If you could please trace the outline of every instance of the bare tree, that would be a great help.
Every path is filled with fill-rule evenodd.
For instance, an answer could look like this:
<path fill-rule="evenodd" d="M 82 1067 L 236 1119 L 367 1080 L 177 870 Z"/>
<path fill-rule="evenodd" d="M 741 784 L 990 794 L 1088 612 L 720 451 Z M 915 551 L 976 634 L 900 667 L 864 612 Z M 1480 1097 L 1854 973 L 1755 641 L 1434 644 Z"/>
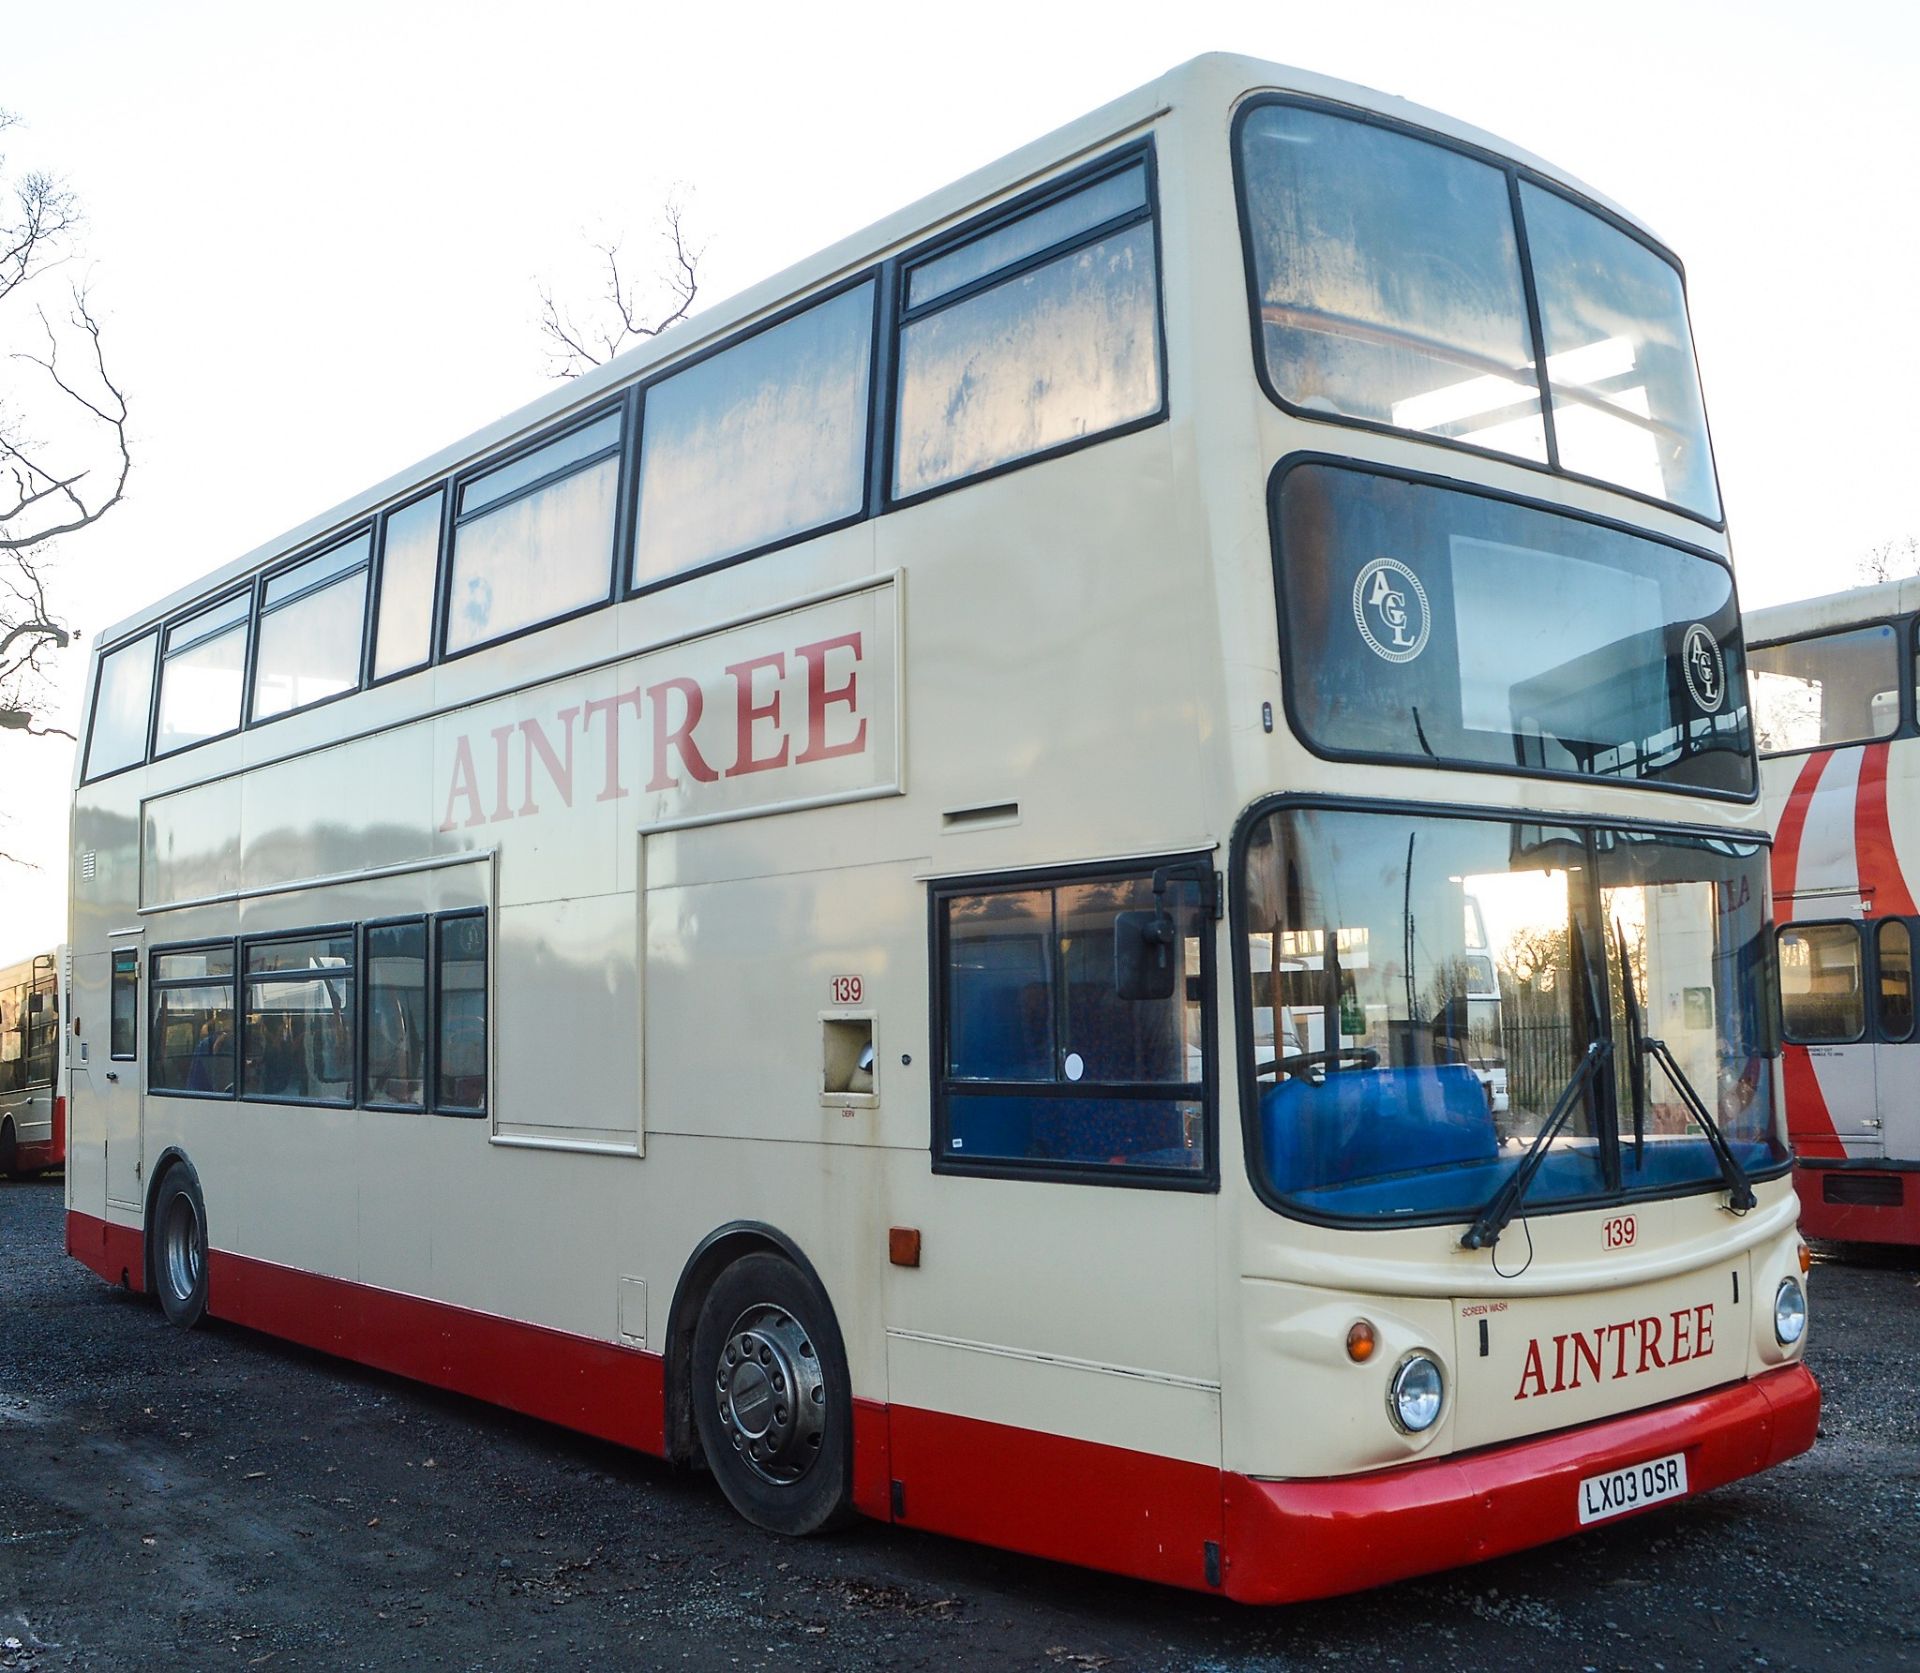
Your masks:
<path fill-rule="evenodd" d="M 0 385 L 0 728 L 72 737 L 61 728 L 36 723 L 34 707 L 46 694 L 47 659 L 75 637 L 48 597 L 57 541 L 95 524 L 122 499 L 130 468 L 125 397 L 109 373 L 98 326 L 84 283 L 68 282 L 65 300 L 50 310 L 40 280 L 72 260 L 82 217 L 77 197 L 61 179 L 43 171 L 8 172 L 0 152 L 0 329 L 13 344 Z M 0 110 L 0 134 L 17 124 L 17 117 Z"/>
<path fill-rule="evenodd" d="M 1901 539 L 1887 540 L 1871 548 L 1856 564 L 1858 579 L 1864 583 L 1877 583 L 1913 575 L 1920 570 L 1920 537 L 1909 535 Z"/>
<path fill-rule="evenodd" d="M 598 292 L 580 310 L 557 299 L 551 282 L 539 285 L 540 328 L 550 359 L 549 371 L 557 378 L 570 378 L 606 362 L 628 346 L 658 335 L 690 314 L 698 292 L 698 268 L 705 248 L 690 241 L 683 200 L 678 195 L 669 197 L 661 211 L 658 233 L 665 250 L 651 289 L 644 296 L 622 263 L 622 237 L 591 242 L 600 267 Z"/>

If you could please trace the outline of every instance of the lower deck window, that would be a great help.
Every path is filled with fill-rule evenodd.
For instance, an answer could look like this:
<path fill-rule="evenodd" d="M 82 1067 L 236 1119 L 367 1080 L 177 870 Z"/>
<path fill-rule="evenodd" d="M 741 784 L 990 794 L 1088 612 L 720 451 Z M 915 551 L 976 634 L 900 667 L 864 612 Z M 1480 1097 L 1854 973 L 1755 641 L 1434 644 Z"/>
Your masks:
<path fill-rule="evenodd" d="M 1212 1175 L 1207 1132 L 1212 966 L 1201 869 L 1174 867 L 1161 872 L 1139 871 L 1015 885 L 942 889 L 934 897 L 941 1037 L 935 1163 L 942 1170 L 1022 1171 L 1200 1181 Z"/>
<path fill-rule="evenodd" d="M 234 989 L 234 957 L 232 943 L 224 942 L 205 946 L 155 952 L 152 962 L 153 989 L 150 1043 L 149 1090 L 231 1097 L 235 1089 Z"/>

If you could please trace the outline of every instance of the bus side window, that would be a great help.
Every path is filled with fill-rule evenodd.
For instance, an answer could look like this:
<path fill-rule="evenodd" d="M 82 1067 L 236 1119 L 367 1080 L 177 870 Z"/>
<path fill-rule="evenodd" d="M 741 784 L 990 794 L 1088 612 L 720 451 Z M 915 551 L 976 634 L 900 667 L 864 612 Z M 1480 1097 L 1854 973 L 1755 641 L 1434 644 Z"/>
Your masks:
<path fill-rule="evenodd" d="M 1911 938 L 1907 922 L 1891 918 L 1880 923 L 1876 932 L 1876 948 L 1878 965 L 1878 1019 L 1880 1038 L 1890 1042 L 1904 1041 L 1911 1035 L 1914 1023 Z"/>
<path fill-rule="evenodd" d="M 1162 410 L 1158 278 L 1147 165 L 1138 159 L 1071 194 L 915 263 L 909 270 L 899 342 L 892 494 L 902 499 L 1148 419 Z"/>
<path fill-rule="evenodd" d="M 435 1110 L 448 1113 L 479 1114 L 486 1112 L 487 1040 L 486 921 L 480 914 L 441 917 L 436 923 L 435 968 L 437 1059 Z"/>
<path fill-rule="evenodd" d="M 1777 932 L 1782 1030 L 1787 1041 L 1799 1044 L 1840 1044 L 1858 1040 L 1864 1032 L 1866 1021 L 1862 973 L 1862 946 L 1858 925 L 1848 922 L 1788 924 Z"/>
<path fill-rule="evenodd" d="M 135 949 L 116 949 L 112 956 L 110 999 L 110 1057 L 115 1060 L 132 1060 L 136 1055 L 139 958 Z"/>

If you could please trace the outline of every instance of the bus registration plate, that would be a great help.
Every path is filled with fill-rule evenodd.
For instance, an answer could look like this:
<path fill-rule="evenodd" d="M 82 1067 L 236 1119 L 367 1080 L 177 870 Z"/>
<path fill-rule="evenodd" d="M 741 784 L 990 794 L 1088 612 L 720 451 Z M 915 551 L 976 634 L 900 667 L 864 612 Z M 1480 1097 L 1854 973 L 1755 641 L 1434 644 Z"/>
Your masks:
<path fill-rule="evenodd" d="M 1578 1520 L 1582 1526 L 1634 1511 L 1652 1504 L 1685 1497 L 1687 1490 L 1686 1459 L 1682 1452 L 1581 1480 L 1578 1490 Z"/>

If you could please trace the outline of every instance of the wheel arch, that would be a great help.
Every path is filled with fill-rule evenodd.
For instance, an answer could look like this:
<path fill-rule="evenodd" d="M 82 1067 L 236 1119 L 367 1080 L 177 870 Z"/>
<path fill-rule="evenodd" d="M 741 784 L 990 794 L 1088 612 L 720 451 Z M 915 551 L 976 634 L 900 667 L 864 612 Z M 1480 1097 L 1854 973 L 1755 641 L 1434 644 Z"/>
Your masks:
<path fill-rule="evenodd" d="M 817 1288 L 827 1305 L 827 1330 L 845 1365 L 845 1343 L 830 1290 L 811 1260 L 789 1234 L 763 1222 L 736 1220 L 714 1229 L 697 1245 L 684 1265 L 670 1305 L 665 1343 L 665 1447 L 668 1458 L 685 1463 L 698 1457 L 700 1450 L 693 1422 L 690 1397 L 693 1337 L 703 1300 L 720 1273 L 745 1255 L 767 1252 L 788 1260 Z"/>

